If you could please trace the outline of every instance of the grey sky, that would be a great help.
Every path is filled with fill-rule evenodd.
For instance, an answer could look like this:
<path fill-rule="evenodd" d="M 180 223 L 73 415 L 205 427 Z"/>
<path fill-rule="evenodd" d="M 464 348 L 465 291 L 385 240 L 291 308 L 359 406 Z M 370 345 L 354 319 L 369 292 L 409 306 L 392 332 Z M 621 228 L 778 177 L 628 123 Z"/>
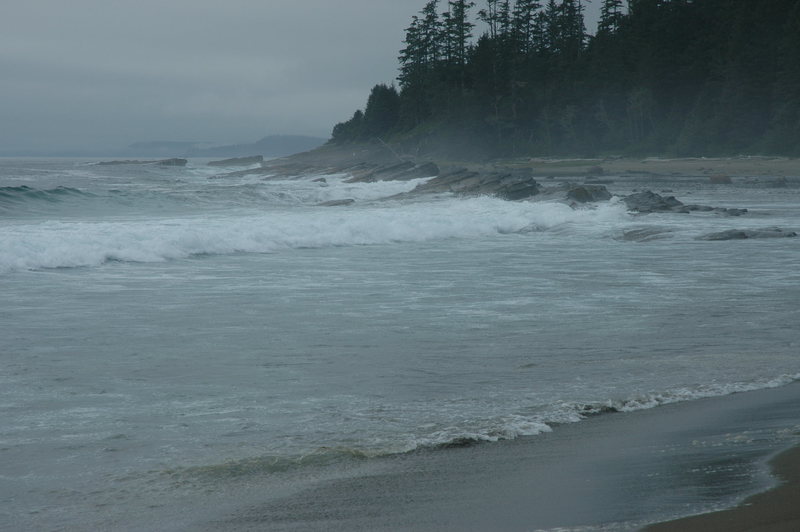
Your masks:
<path fill-rule="evenodd" d="M 423 7 L 422 0 L 5 0 L 0 25 L 0 152 L 18 150 L 114 149 L 141 140 L 185 140 L 219 142 L 252 141 L 270 133 L 307 134 L 327 137 L 334 123 L 346 119 L 355 109 L 363 106 L 370 88 L 378 82 L 390 82 L 397 76 L 397 56 L 409 19 Z"/>

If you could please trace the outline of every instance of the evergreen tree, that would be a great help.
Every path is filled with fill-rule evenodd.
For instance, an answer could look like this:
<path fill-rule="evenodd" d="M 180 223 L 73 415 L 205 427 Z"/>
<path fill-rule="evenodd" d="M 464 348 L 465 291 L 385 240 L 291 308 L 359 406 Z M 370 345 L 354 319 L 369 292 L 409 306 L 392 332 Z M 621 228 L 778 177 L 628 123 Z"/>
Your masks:
<path fill-rule="evenodd" d="M 495 39 L 498 37 L 499 19 L 498 13 L 499 9 L 498 5 L 500 0 L 486 0 L 486 8 L 482 9 L 478 11 L 478 17 L 489 26 L 489 37 Z"/>
<path fill-rule="evenodd" d="M 424 36 L 420 27 L 421 25 L 418 17 L 414 16 L 410 25 L 406 30 L 406 35 L 404 41 L 406 47 L 401 49 L 399 58 L 400 66 L 400 73 L 398 78 L 402 87 L 408 87 L 418 83 L 424 74 L 425 60 L 425 47 Z"/>
<path fill-rule="evenodd" d="M 475 3 L 464 0 L 448 0 L 446 12 L 439 14 L 437 0 L 429 0 L 407 29 L 400 57 L 400 93 L 393 87 L 378 84 L 371 93 L 365 113 L 356 112 L 351 119 L 334 127 L 334 143 L 388 136 L 418 145 L 444 139 L 438 146 L 460 146 L 462 152 L 499 156 L 520 154 L 541 155 L 612 152 L 718 155 L 766 151 L 800 156 L 800 0 L 629 0 L 626 10 L 622 0 L 602 0 L 598 35 L 588 39 L 583 19 L 584 0 L 482 0 L 479 15 L 488 30 L 473 43 L 469 11 Z"/>
<path fill-rule="evenodd" d="M 420 35 L 422 39 L 422 45 L 424 49 L 426 65 L 430 67 L 436 66 L 441 58 L 442 48 L 442 28 L 438 13 L 438 0 L 429 0 L 421 12 Z"/>
<path fill-rule="evenodd" d="M 538 23 L 537 14 L 541 8 L 541 4 L 539 0 L 517 0 L 514 7 L 512 15 L 512 23 L 513 45 L 516 51 L 522 55 L 528 55 L 535 47 L 535 38 L 538 32 Z"/>
<path fill-rule="evenodd" d="M 373 87 L 367 102 L 363 117 L 363 124 L 360 136 L 367 140 L 374 137 L 380 137 L 391 132 L 398 122 L 400 110 L 400 98 L 398 93 L 394 86 L 388 86 L 385 84 L 378 84 Z"/>
<path fill-rule="evenodd" d="M 351 119 L 345 122 L 336 124 L 333 129 L 331 141 L 334 143 L 344 143 L 356 140 L 360 138 L 363 124 L 363 113 L 361 110 L 357 110 L 353 115 Z"/>
<path fill-rule="evenodd" d="M 617 31 L 623 18 L 623 0 L 603 0 L 600 19 L 598 26 L 598 34 L 602 34 L 613 33 Z"/>
<path fill-rule="evenodd" d="M 468 54 L 469 44 L 474 26 L 469 17 L 469 10 L 476 4 L 467 0 L 450 0 L 448 4 L 449 8 L 448 15 L 445 20 L 445 25 L 444 29 L 449 46 L 451 64 L 461 70 L 466 66 Z"/>

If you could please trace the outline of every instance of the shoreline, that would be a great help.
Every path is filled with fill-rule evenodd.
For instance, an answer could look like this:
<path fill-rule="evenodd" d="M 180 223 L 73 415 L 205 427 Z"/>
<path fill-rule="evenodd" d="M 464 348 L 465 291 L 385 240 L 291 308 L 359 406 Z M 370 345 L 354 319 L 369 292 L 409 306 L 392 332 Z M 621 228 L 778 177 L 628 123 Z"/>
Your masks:
<path fill-rule="evenodd" d="M 791 532 L 800 530 L 800 444 L 781 452 L 769 461 L 773 477 L 777 478 L 780 483 L 775 487 L 749 497 L 733 508 L 695 515 L 651 525 L 643 529 L 643 532 L 739 532 L 761 530 L 775 532 Z"/>
<path fill-rule="evenodd" d="M 750 494 L 760 493 L 775 486 L 775 478 L 767 475 L 765 461 L 778 451 L 799 443 L 800 411 L 800 382 L 784 386 L 665 405 L 651 409 L 598 416 L 555 427 L 552 432 L 489 444 L 416 452 L 342 468 L 325 479 L 305 479 L 293 493 L 278 495 L 278 486 L 271 486 L 268 480 L 259 488 L 260 498 L 205 523 L 195 523 L 202 530 L 320 530 L 333 531 L 372 530 L 444 531 L 523 530 L 688 530 L 681 521 L 668 521 L 678 516 L 695 515 L 735 504 Z M 784 501 L 777 523 L 791 525 L 800 513 L 791 503 L 791 494 Z M 800 449 L 793 446 L 789 464 L 800 463 Z M 783 488 L 752 497 L 772 498 Z M 776 463 L 784 476 L 784 454 Z M 719 530 L 734 530 L 722 520 Z M 701 524 L 697 530 L 716 530 Z M 791 530 L 796 528 L 772 528 L 768 530 Z"/>

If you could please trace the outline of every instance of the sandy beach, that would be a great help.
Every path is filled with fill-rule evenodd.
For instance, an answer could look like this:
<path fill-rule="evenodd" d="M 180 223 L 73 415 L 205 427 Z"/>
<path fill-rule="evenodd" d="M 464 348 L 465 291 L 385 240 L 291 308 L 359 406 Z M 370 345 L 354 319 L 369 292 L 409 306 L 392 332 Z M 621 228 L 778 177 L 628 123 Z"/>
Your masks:
<path fill-rule="evenodd" d="M 776 456 L 770 463 L 773 473 L 781 483 L 777 487 L 749 498 L 736 507 L 732 509 L 689 517 L 651 526 L 646 529 L 647 532 L 669 532 L 673 531 L 690 532 L 737 532 L 754 531 L 791 532 L 800 530 L 800 458 L 800 447 L 795 447 Z"/>

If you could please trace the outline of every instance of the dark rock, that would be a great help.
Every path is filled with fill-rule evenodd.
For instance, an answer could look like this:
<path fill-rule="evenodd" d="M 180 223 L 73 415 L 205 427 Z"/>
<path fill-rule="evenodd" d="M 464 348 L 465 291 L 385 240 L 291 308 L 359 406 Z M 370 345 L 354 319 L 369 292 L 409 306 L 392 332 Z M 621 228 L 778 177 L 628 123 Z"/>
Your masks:
<path fill-rule="evenodd" d="M 742 230 L 736 229 L 724 231 L 716 233 L 707 234 L 697 238 L 699 240 L 715 241 L 732 240 L 760 238 L 774 238 L 797 237 L 797 233 L 793 231 L 789 231 L 775 227 L 762 229 L 746 229 Z"/>
<path fill-rule="evenodd" d="M 727 208 L 721 208 L 715 210 L 729 216 L 741 216 L 747 213 L 749 209 Z"/>
<path fill-rule="evenodd" d="M 682 208 L 680 212 L 710 212 L 715 210 L 714 207 L 701 205 L 691 204 L 692 205 L 687 205 Z"/>
<path fill-rule="evenodd" d="M 98 162 L 97 165 L 105 166 L 122 165 L 131 165 L 154 164 L 162 166 L 186 166 L 188 161 L 186 159 L 172 158 L 173 159 L 157 160 L 119 160 Z"/>
<path fill-rule="evenodd" d="M 540 187 L 536 180 L 529 175 L 522 173 L 492 173 L 486 174 L 461 168 L 457 168 L 419 185 L 414 189 L 413 194 L 428 193 L 451 193 L 463 196 L 474 196 L 487 195 L 494 196 L 509 200 L 519 200 L 528 198 L 540 193 Z"/>
<path fill-rule="evenodd" d="M 344 181 L 348 183 L 365 182 L 373 182 L 385 180 L 391 180 L 394 176 L 399 175 L 414 168 L 415 164 L 409 161 L 383 166 L 374 167 L 365 171 L 354 172 L 351 178 Z"/>
<path fill-rule="evenodd" d="M 210 166 L 248 166 L 262 163 L 264 159 L 262 155 L 258 155 L 256 156 L 242 157 L 226 159 L 217 161 L 211 161 L 207 163 Z"/>
<path fill-rule="evenodd" d="M 661 212 L 672 212 L 685 205 L 673 196 L 664 197 L 650 191 L 645 191 L 629 195 L 623 199 L 629 210 L 642 213 Z"/>
<path fill-rule="evenodd" d="M 96 163 L 97 165 L 104 166 L 124 165 L 143 164 L 151 164 L 155 161 L 124 160 L 115 160 L 111 161 L 103 161 Z"/>
<path fill-rule="evenodd" d="M 530 176 L 510 174 L 512 175 L 505 176 L 490 187 L 488 193 L 507 200 L 519 200 L 528 198 L 537 195 L 540 191 L 540 187 L 537 181 Z"/>
<path fill-rule="evenodd" d="M 434 177 L 440 175 L 440 169 L 434 162 L 428 162 L 417 166 L 405 172 L 399 176 L 394 178 L 396 180 L 408 180 L 429 177 Z"/>
<path fill-rule="evenodd" d="M 339 206 L 344 206 L 354 204 L 355 200 L 351 198 L 335 200 L 326 201 L 316 205 L 320 206 L 330 207 Z"/>
<path fill-rule="evenodd" d="M 692 204 L 687 206 L 673 196 L 664 197 L 650 191 L 643 191 L 628 196 L 623 199 L 629 210 L 641 213 L 666 212 L 671 212 L 688 214 L 694 212 L 706 212 L 730 216 L 740 216 L 748 213 L 747 209 L 727 208 Z"/>
<path fill-rule="evenodd" d="M 170 158 L 172 159 L 159 160 L 156 164 L 160 166 L 169 166 L 182 167 L 187 165 L 187 159 L 177 158 Z"/>
<path fill-rule="evenodd" d="M 437 165 L 431 162 L 421 164 L 417 165 L 411 162 L 403 162 L 385 166 L 367 168 L 356 171 L 347 170 L 352 176 L 346 181 L 347 183 L 364 182 L 410 180 L 419 178 L 436 176 L 439 175 L 440 171 Z"/>
<path fill-rule="evenodd" d="M 464 168 L 455 168 L 428 181 L 417 186 L 412 192 L 416 194 L 419 193 L 441 193 L 454 192 L 453 186 L 457 188 L 459 183 L 462 183 L 466 180 L 475 177 L 479 173 L 470 171 Z"/>
<path fill-rule="evenodd" d="M 566 195 L 568 199 L 581 203 L 604 201 L 610 200 L 612 196 L 605 186 L 596 184 L 591 185 L 586 184 L 584 185 L 571 186 Z"/>
<path fill-rule="evenodd" d="M 314 182 L 326 184 L 327 182 L 326 178 L 322 177 L 314 179 L 311 181 Z"/>
<path fill-rule="evenodd" d="M 623 232 L 622 240 L 626 241 L 641 242 L 646 242 L 658 239 L 662 239 L 671 236 L 671 230 L 663 228 L 643 228 L 639 229 L 636 229 Z"/>
<path fill-rule="evenodd" d="M 454 439 L 440 444 L 437 447 L 441 449 L 452 449 L 465 448 L 477 445 L 482 442 L 476 438 L 468 437 L 458 437 Z"/>
<path fill-rule="evenodd" d="M 410 161 L 404 161 L 396 164 L 381 168 L 375 171 L 375 175 L 391 175 L 404 172 L 409 170 L 415 167 L 414 163 Z"/>

